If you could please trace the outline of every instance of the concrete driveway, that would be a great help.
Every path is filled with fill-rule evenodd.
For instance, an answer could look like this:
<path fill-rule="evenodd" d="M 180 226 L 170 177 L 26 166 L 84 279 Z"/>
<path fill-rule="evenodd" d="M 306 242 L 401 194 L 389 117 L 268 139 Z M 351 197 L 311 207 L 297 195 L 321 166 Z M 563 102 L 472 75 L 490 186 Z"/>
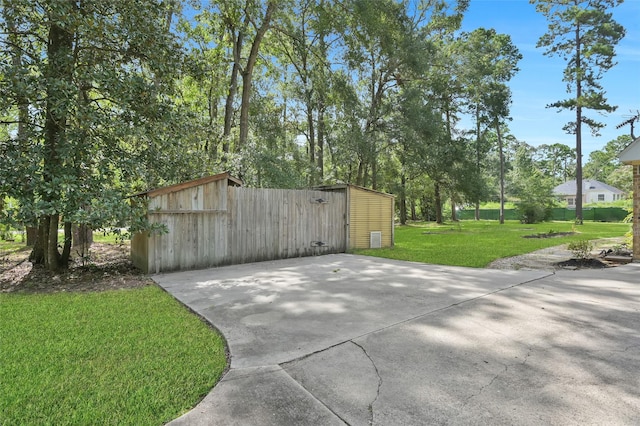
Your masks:
<path fill-rule="evenodd" d="M 542 271 L 505 271 L 438 266 L 342 254 L 250 264 L 153 276 L 155 282 L 214 324 L 226 337 L 231 353 L 231 369 L 199 405 L 171 425 L 299 425 L 303 424 L 398 425 L 445 424 L 640 424 L 640 263 L 610 269 L 551 273 Z"/>

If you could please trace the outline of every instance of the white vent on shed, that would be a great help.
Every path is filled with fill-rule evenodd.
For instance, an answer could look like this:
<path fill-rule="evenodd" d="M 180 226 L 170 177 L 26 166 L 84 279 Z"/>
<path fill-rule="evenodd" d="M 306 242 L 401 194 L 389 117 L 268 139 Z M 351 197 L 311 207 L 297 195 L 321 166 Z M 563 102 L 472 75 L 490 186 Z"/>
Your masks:
<path fill-rule="evenodd" d="M 382 232 L 380 231 L 373 231 L 371 232 L 370 233 L 370 248 L 381 248 L 382 240 Z"/>

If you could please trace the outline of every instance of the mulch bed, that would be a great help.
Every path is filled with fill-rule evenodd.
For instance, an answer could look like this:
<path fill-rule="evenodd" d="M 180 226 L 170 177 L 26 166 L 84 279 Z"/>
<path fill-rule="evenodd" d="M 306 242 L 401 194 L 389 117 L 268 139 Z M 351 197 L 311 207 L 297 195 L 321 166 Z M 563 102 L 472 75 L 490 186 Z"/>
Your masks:
<path fill-rule="evenodd" d="M 89 252 L 91 258 L 83 263 L 79 256 L 74 259 L 68 269 L 57 274 L 53 274 L 40 265 L 33 265 L 28 259 L 30 251 L 26 249 L 6 255 L 0 258 L 0 292 L 5 293 L 15 292 L 32 293 L 77 292 L 92 292 L 119 289 L 137 288 L 152 284 L 153 281 L 133 266 L 129 259 L 129 244 L 118 245 L 99 243 L 93 243 Z"/>
<path fill-rule="evenodd" d="M 523 238 L 550 238 L 567 236 L 576 234 L 574 233 L 576 232 L 556 232 L 552 233 L 543 233 L 528 235 L 523 236 Z"/>
<path fill-rule="evenodd" d="M 568 260 L 556 263 L 557 266 L 561 268 L 574 269 L 599 269 L 608 268 L 613 266 L 617 266 L 619 264 L 614 264 L 595 258 L 581 259 L 577 259 L 573 258 Z"/>

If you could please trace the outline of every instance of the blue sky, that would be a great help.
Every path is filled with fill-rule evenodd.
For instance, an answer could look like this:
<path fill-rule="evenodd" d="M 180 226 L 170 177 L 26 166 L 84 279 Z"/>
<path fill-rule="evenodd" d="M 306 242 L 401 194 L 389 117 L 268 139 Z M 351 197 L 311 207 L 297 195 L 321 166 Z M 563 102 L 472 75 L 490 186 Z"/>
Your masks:
<path fill-rule="evenodd" d="M 535 7 L 526 0 L 472 0 L 463 22 L 463 31 L 471 31 L 480 27 L 493 28 L 500 33 L 509 34 L 523 56 L 519 64 L 520 72 L 511 80 L 512 100 L 511 113 L 513 120 L 509 124 L 511 132 L 517 139 L 535 146 L 543 144 L 562 143 L 575 148 L 575 136 L 566 134 L 561 128 L 576 116 L 572 111 L 557 112 L 555 108 L 545 108 L 546 105 L 568 97 L 562 75 L 565 63 L 561 58 L 543 56 L 543 50 L 535 47 L 540 36 L 546 32 L 547 24 L 545 17 L 535 11 Z M 606 73 L 602 81 L 609 103 L 619 107 L 615 112 L 605 116 L 587 110 L 588 115 L 606 124 L 599 137 L 593 137 L 588 129 L 584 129 L 582 140 L 584 163 L 591 151 L 600 149 L 609 141 L 629 132 L 629 126 L 616 130 L 616 125 L 637 114 L 640 109 L 640 0 L 627 0 L 613 11 L 614 19 L 626 28 L 626 36 L 617 46 L 617 65 Z M 640 136 L 640 123 L 636 123 L 635 130 L 636 137 Z"/>

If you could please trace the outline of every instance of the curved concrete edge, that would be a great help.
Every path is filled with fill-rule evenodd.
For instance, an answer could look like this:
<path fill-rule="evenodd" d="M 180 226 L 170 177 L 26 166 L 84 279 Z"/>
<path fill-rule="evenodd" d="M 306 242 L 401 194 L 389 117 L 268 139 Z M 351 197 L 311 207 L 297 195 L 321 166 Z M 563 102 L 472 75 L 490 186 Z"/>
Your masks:
<path fill-rule="evenodd" d="M 249 426 L 253 425 L 274 426 L 301 424 L 342 425 L 346 424 L 312 395 L 279 366 L 269 366 L 239 369 L 231 369 L 224 377 L 198 405 L 186 414 L 168 423 L 172 426 L 236 425 Z"/>

